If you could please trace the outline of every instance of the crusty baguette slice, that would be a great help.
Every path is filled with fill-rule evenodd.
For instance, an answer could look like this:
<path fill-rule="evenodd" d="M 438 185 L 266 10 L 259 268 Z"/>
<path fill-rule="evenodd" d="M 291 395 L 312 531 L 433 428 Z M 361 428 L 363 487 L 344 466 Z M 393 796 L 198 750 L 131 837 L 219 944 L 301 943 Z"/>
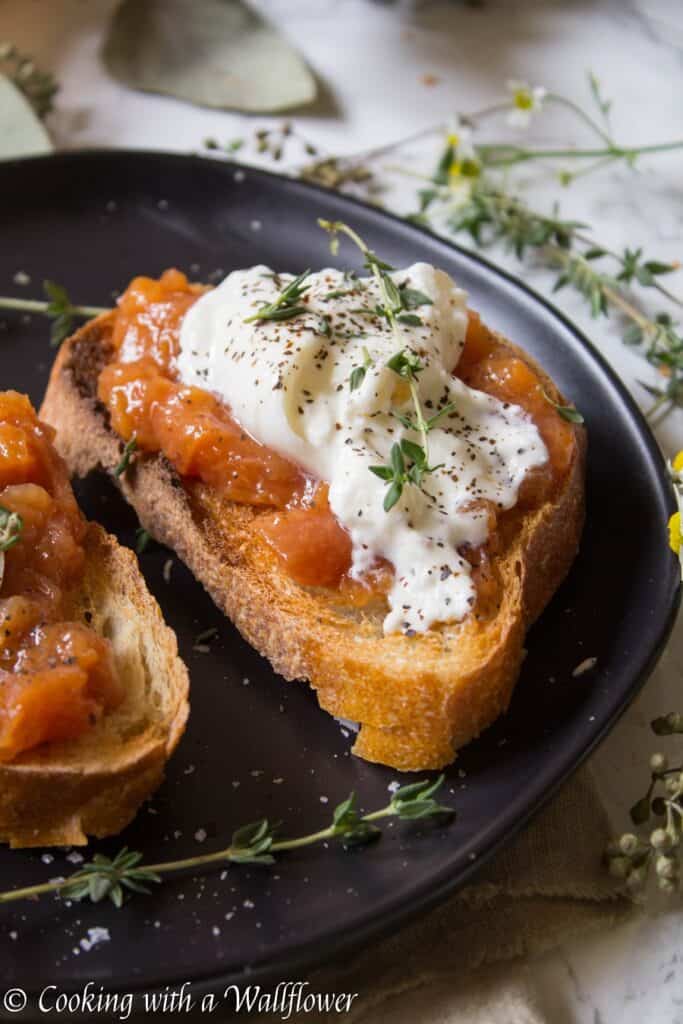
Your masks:
<path fill-rule="evenodd" d="M 504 588 L 499 613 L 484 623 L 471 616 L 461 623 L 445 625 L 415 637 L 382 634 L 383 603 L 360 609 L 342 605 L 334 592 L 297 586 L 281 569 L 269 547 L 251 527 L 260 510 L 222 500 L 203 485 L 183 484 L 164 457 L 140 454 L 118 483 L 144 525 L 157 539 L 173 548 L 245 637 L 286 679 L 307 679 L 316 690 L 320 704 L 334 715 L 361 723 L 354 753 L 405 771 L 440 767 L 452 761 L 456 750 L 477 735 L 506 709 L 522 662 L 525 631 L 547 603 L 568 570 L 576 554 L 584 516 L 584 430 L 577 428 L 576 455 L 559 495 L 519 521 L 496 560 Z M 112 356 L 110 339 L 114 314 L 104 314 L 83 327 L 63 345 L 53 368 L 41 415 L 59 429 L 57 444 L 71 471 L 82 476 L 98 466 L 111 472 L 121 458 L 122 442 L 110 429 L 107 413 L 96 397 L 98 371 Z M 534 367 L 551 397 L 561 398 L 552 382 L 521 350 L 508 346 Z"/>
<path fill-rule="evenodd" d="M 77 740 L 46 744 L 19 756 L 14 762 L 0 765 L 0 841 L 18 847 L 86 844 L 88 835 L 101 837 L 119 832 L 133 818 L 141 803 L 154 792 L 163 777 L 165 763 L 182 735 L 188 715 L 188 673 L 178 654 L 175 634 L 164 624 L 158 605 L 146 587 L 133 553 L 120 545 L 98 525 L 90 523 L 85 541 L 86 561 L 85 574 L 79 591 L 69 596 L 68 619 L 84 622 L 111 641 L 115 663 L 127 690 L 123 703 Z"/>

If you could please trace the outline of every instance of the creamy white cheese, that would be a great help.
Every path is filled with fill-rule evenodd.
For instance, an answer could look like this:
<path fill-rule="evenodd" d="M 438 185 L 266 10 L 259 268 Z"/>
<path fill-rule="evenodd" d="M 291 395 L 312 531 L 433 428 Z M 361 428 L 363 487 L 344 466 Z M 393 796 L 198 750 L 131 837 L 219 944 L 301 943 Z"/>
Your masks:
<path fill-rule="evenodd" d="M 457 551 L 464 545 L 481 546 L 487 539 L 488 519 L 477 499 L 487 499 L 503 510 L 512 507 L 527 471 L 546 462 L 548 453 L 534 423 L 522 409 L 473 390 L 452 375 L 463 348 L 467 323 L 466 296 L 445 273 L 421 262 L 392 275 L 395 282 L 420 291 L 432 299 L 414 310 L 422 325 L 397 325 L 396 334 L 384 318 L 360 312 L 382 302 L 374 279 L 353 280 L 333 268 L 309 276 L 309 288 L 301 301 L 308 311 L 290 320 L 243 322 L 264 304 L 272 302 L 293 278 L 261 266 L 233 273 L 189 309 L 181 329 L 178 369 L 181 381 L 212 391 L 229 405 L 235 418 L 254 438 L 293 461 L 315 477 L 328 482 L 330 507 L 351 536 L 353 549 L 352 575 L 359 578 L 381 556 L 393 565 L 395 574 L 383 631 L 424 632 L 435 623 L 461 620 L 476 600 L 470 565 Z M 409 388 L 386 363 L 401 349 L 418 354 L 423 366 L 416 382 L 426 418 L 452 402 L 455 408 L 439 419 L 428 435 L 430 465 L 442 467 L 424 477 L 421 487 L 407 484 L 397 504 L 387 513 L 383 507 L 387 484 L 369 469 L 389 462 L 392 445 L 403 438 L 420 443 L 420 435 L 402 425 L 395 414 L 413 415 Z M 350 389 L 351 373 L 369 361 L 361 386 Z"/>

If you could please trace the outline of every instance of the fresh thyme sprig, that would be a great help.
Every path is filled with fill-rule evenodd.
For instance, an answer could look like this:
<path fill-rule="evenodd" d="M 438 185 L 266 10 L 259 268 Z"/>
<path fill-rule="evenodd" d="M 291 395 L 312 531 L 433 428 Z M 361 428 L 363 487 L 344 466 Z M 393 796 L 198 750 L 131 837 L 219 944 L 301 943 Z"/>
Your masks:
<path fill-rule="evenodd" d="M 12 512 L 3 506 L 0 506 L 0 588 L 3 582 L 5 569 L 5 552 L 20 540 L 23 529 L 23 519 L 18 513 Z"/>
<path fill-rule="evenodd" d="M 382 832 L 374 823 L 389 816 L 404 821 L 454 818 L 454 809 L 436 802 L 435 795 L 445 781 L 442 775 L 432 782 L 426 780 L 399 788 L 384 808 L 362 815 L 356 807 L 356 799 L 353 793 L 335 808 L 331 823 L 321 830 L 296 838 L 277 840 L 275 827 L 266 818 L 239 828 L 233 834 L 230 846 L 214 852 L 173 861 L 145 864 L 141 853 L 129 851 L 125 846 L 113 860 L 100 854 L 70 877 L 0 893 L 0 904 L 54 893 L 67 900 L 89 899 L 96 904 L 108 897 L 116 907 L 122 906 L 125 895 L 149 893 L 149 884 L 160 884 L 163 876 L 181 871 L 228 863 L 269 865 L 274 862 L 276 854 L 339 838 L 346 848 L 365 845 L 379 838 Z"/>
<path fill-rule="evenodd" d="M 38 117 L 42 119 L 52 111 L 54 98 L 59 89 L 59 85 L 51 73 L 42 71 L 36 67 L 33 58 L 20 52 L 14 43 L 7 42 L 0 42 L 0 72 L 6 75 L 16 88 L 20 90 L 34 109 Z"/>
<path fill-rule="evenodd" d="M 244 323 L 249 323 L 257 321 L 280 321 L 292 318 L 307 312 L 307 308 L 300 304 L 300 300 L 310 286 L 304 282 L 312 272 L 308 269 L 295 278 L 286 286 L 272 303 L 265 304 L 254 314 L 244 319 Z"/>
<path fill-rule="evenodd" d="M 74 305 L 71 301 L 65 288 L 46 279 L 43 284 L 48 301 L 23 299 L 15 297 L 0 297 L 0 309 L 14 310 L 31 314 L 35 313 L 46 316 L 52 321 L 51 330 L 51 344 L 56 348 L 72 332 L 74 320 L 83 318 L 88 319 L 109 311 L 105 308 L 101 307 Z"/>
<path fill-rule="evenodd" d="M 126 443 L 123 449 L 120 461 L 113 470 L 113 475 L 118 478 L 122 476 L 129 468 L 133 454 L 137 451 L 138 446 L 137 441 L 137 436 L 134 434 Z"/>
<path fill-rule="evenodd" d="M 344 223 L 319 219 L 318 224 L 330 234 L 332 253 L 338 252 L 338 234 L 346 234 L 363 253 L 365 268 L 370 271 L 377 285 L 381 301 L 372 309 L 362 309 L 355 311 L 383 318 L 389 324 L 400 349 L 385 365 L 408 384 L 414 408 L 415 420 L 398 414 L 394 414 L 406 428 L 418 432 L 421 438 L 421 446 L 406 439 L 392 445 L 388 463 L 384 465 L 369 467 L 370 471 L 389 485 L 383 503 L 384 510 L 388 512 L 397 504 L 407 483 L 421 488 L 424 477 L 440 468 L 429 464 L 428 433 L 446 411 L 450 411 L 451 405 L 428 420 L 423 413 L 417 385 L 419 373 L 424 369 L 424 364 L 417 354 L 405 348 L 400 326 L 422 326 L 424 321 L 412 311 L 423 305 L 432 304 L 432 300 L 424 293 L 407 285 L 397 285 L 390 275 L 394 268 L 380 258 L 351 227 Z M 361 385 L 367 371 L 369 355 L 365 349 L 365 363 L 352 371 L 350 384 L 352 391 Z"/>
<path fill-rule="evenodd" d="M 418 355 L 409 350 L 401 349 L 387 363 L 387 367 L 408 383 L 416 417 L 414 427 L 421 435 L 425 463 L 428 463 L 428 433 L 431 428 L 423 413 L 417 386 L 418 376 L 424 369 L 424 365 Z"/>
<path fill-rule="evenodd" d="M 383 503 L 384 512 L 389 512 L 401 498 L 405 484 L 412 484 L 420 489 L 425 475 L 433 472 L 443 465 L 429 466 L 425 451 L 423 447 L 404 438 L 399 442 L 395 442 L 391 447 L 389 464 L 369 467 L 371 472 L 379 478 L 389 484 Z"/>
<path fill-rule="evenodd" d="M 338 234 L 346 234 L 357 246 L 364 255 L 364 267 L 370 271 L 377 285 L 382 301 L 375 305 L 374 309 L 360 309 L 355 312 L 378 316 L 386 320 L 395 333 L 399 323 L 409 326 L 422 326 L 422 320 L 412 311 L 422 305 L 433 303 L 424 292 L 410 288 L 406 285 L 397 285 L 389 274 L 395 269 L 389 264 L 379 258 L 375 252 L 370 249 L 356 231 L 343 222 L 331 222 L 320 217 L 317 224 L 331 235 L 330 249 L 335 255 L 338 250 Z"/>
<path fill-rule="evenodd" d="M 0 553 L 4 553 L 17 543 L 21 538 L 23 527 L 23 519 L 18 513 L 11 511 L 0 504 Z"/>

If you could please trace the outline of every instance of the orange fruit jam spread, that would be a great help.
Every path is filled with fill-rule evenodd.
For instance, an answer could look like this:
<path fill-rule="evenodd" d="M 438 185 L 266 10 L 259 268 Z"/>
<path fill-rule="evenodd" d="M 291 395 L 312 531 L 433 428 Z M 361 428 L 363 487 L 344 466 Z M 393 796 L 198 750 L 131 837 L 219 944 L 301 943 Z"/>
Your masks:
<path fill-rule="evenodd" d="M 64 464 L 52 446 L 53 430 L 39 421 L 26 396 L 10 391 L 0 393 L 0 511 L 4 520 L 13 514 L 19 538 L 3 552 L 4 569 L 0 576 L 0 763 L 12 761 L 21 753 L 46 742 L 76 738 L 93 725 L 103 713 L 119 705 L 123 693 L 114 669 L 109 643 L 83 624 L 64 620 L 64 599 L 69 590 L 78 586 L 83 576 L 85 556 L 83 546 L 87 525 L 76 503 Z"/>
<path fill-rule="evenodd" d="M 98 395 L 110 412 L 112 427 L 126 442 L 135 436 L 139 450 L 164 453 L 182 477 L 198 479 L 214 487 L 227 499 L 270 509 L 257 518 L 256 526 L 272 547 L 290 576 L 303 585 L 345 588 L 345 595 L 356 591 L 347 575 L 351 564 L 351 541 L 329 508 L 326 484 L 308 479 L 298 467 L 253 439 L 232 418 L 227 407 L 205 390 L 183 385 L 176 378 L 175 361 L 179 348 L 179 329 L 186 310 L 206 289 L 189 283 L 185 275 L 177 270 L 167 270 L 159 280 L 136 277 L 119 299 L 112 339 L 116 356 L 100 373 Z M 527 508 L 538 505 L 549 496 L 568 470 L 575 448 L 574 430 L 544 397 L 539 379 L 526 362 L 510 353 L 482 323 L 477 314 L 471 312 L 465 346 L 456 373 L 469 385 L 524 408 L 535 422 L 549 451 L 549 463 L 529 473 L 521 488 L 518 505 Z M 462 552 L 474 564 L 473 576 L 482 600 L 487 596 L 492 578 L 488 562 L 496 547 L 496 517 L 493 505 L 489 510 L 490 534 L 486 552 Z M 383 589 L 384 566 L 373 577 L 373 588 Z"/>

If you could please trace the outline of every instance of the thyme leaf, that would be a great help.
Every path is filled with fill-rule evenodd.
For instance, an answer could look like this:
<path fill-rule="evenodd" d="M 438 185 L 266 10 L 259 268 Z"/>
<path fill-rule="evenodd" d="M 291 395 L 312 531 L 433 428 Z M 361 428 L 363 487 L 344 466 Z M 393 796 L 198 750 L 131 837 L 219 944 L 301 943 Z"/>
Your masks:
<path fill-rule="evenodd" d="M 565 406 L 555 401 L 543 389 L 542 393 L 544 398 L 558 413 L 561 418 L 573 424 L 581 425 L 585 422 L 582 414 L 574 406 Z"/>

